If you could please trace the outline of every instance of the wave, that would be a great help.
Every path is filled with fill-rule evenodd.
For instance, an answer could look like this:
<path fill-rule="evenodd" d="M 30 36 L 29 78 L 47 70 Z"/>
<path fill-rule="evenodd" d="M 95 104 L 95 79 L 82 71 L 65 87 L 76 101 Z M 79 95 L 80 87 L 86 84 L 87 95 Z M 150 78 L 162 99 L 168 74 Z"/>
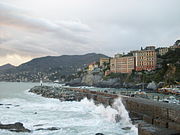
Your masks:
<path fill-rule="evenodd" d="M 61 102 L 57 99 L 45 98 L 35 94 L 29 93 L 27 89 L 22 95 L 22 98 L 16 97 L 9 99 L 0 99 L 0 103 L 5 104 L 12 104 L 8 106 L 0 106 L 0 113 L 1 115 L 0 120 L 3 124 L 6 123 L 22 122 L 25 126 L 27 128 L 33 131 L 32 135 L 42 134 L 45 135 L 59 134 L 64 135 L 92 135 L 99 132 L 103 133 L 106 135 L 137 135 L 137 128 L 132 124 L 127 111 L 122 103 L 121 98 L 116 99 L 113 105 L 105 107 L 102 104 L 96 105 L 93 100 L 89 100 L 85 98 L 79 102 L 74 101 L 72 102 L 68 101 L 64 102 Z M 36 131 L 36 129 L 41 128 L 49 128 L 52 127 L 57 127 L 61 130 L 53 131 Z M 8 131 L 4 131 L 0 130 L 0 134 L 8 134 L 13 135 L 15 134 Z M 126 127 L 130 127 L 130 130 L 121 130 Z M 41 125 L 43 126 L 37 127 L 33 125 Z M 19 133 L 18 135 L 24 135 Z"/>

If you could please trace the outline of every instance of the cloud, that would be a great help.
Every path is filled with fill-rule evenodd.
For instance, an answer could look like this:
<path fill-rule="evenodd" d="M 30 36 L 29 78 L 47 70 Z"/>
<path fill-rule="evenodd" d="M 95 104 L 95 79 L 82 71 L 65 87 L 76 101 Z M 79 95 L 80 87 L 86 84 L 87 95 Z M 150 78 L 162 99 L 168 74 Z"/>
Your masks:
<path fill-rule="evenodd" d="M 76 45 L 78 49 L 80 46 L 82 50 L 87 48 L 87 47 L 83 45 L 86 44 L 90 43 L 90 39 L 89 39 L 88 35 L 91 31 L 91 28 L 87 25 L 79 21 L 67 21 L 61 20 L 56 23 L 42 18 L 33 17 L 15 7 L 10 6 L 6 4 L 1 4 L 0 2 L 0 20 L 1 38 L 0 44 L 1 48 L 2 49 L 0 50 L 5 52 L 0 54 L 3 55 L 6 53 L 15 53 L 23 55 L 37 56 L 48 55 L 55 55 L 62 54 L 68 50 L 68 49 L 72 50 L 70 46 L 69 45 L 70 43 L 75 45 L 73 49 L 76 50 Z M 57 52 L 57 50 L 63 50 L 64 46 L 67 50 Z M 68 45 L 69 47 L 65 46 Z"/>
<path fill-rule="evenodd" d="M 1 0 L 6 2 L 6 4 L 0 3 L 0 52 L 0 56 L 13 54 L 17 54 L 23 56 L 38 57 L 48 55 L 77 54 L 82 54 L 90 52 L 104 53 L 104 54 L 112 56 L 116 53 L 129 52 L 127 51 L 140 49 L 141 46 L 145 47 L 146 45 L 167 46 L 172 45 L 180 36 L 179 32 L 180 30 L 179 24 L 180 20 L 180 7 L 179 9 L 180 1 L 178 0 L 127 0 L 85 0 L 87 1 L 81 0 L 72 1 L 64 0 L 45 0 L 47 1 L 41 0 L 30 0 L 32 1 L 26 0 Z M 28 9 L 28 11 L 23 9 Z"/>

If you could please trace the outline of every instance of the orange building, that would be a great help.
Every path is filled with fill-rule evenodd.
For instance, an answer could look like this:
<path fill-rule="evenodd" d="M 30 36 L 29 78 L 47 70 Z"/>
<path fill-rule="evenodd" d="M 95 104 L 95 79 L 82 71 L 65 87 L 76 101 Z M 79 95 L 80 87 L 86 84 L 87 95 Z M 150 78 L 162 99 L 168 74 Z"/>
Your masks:
<path fill-rule="evenodd" d="M 143 50 L 139 51 L 135 51 L 134 50 L 133 55 L 135 58 L 135 69 L 136 71 L 149 70 L 155 70 L 156 68 L 157 59 L 157 55 L 155 51 L 156 50 Z"/>
<path fill-rule="evenodd" d="M 134 71 L 134 57 L 132 56 L 128 56 L 126 57 L 112 58 L 110 61 L 110 71 L 116 73 L 131 73 L 132 71 L 133 69 Z"/>

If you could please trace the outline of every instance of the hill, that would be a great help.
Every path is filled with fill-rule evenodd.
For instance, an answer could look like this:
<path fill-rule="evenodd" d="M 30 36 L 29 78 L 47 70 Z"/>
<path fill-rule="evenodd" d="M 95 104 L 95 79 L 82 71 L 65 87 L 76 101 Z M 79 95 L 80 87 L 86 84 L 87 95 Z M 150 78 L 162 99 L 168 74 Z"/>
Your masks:
<path fill-rule="evenodd" d="M 90 53 L 89 54 L 81 55 L 70 55 L 54 56 L 50 56 L 39 58 L 34 59 L 29 62 L 23 64 L 18 67 L 17 68 L 18 71 L 22 71 L 37 72 L 50 72 L 54 70 L 57 70 L 62 71 L 62 74 L 71 74 L 76 71 L 77 71 L 78 68 L 81 68 L 90 63 L 97 61 L 102 57 L 108 57 L 102 54 Z"/>
<path fill-rule="evenodd" d="M 3 71 L 15 68 L 16 67 L 10 64 L 6 64 L 1 66 L 0 67 L 0 71 Z"/>
<path fill-rule="evenodd" d="M 70 75 L 76 72 L 77 72 L 78 69 L 81 69 L 87 66 L 87 64 L 98 61 L 102 57 L 109 57 L 107 56 L 102 54 L 90 53 L 89 54 L 81 55 L 70 55 L 54 56 L 50 56 L 38 58 L 36 58 L 13 69 L 5 70 L 4 72 L 4 76 L 7 77 L 6 75 L 9 74 L 11 75 L 11 78 L 7 78 L 6 81 L 17 81 L 15 80 L 31 81 L 29 80 L 37 81 L 41 78 L 46 78 L 52 80 L 58 79 L 60 77 Z M 1 81 L 3 79 L 1 78 L 0 78 Z"/>

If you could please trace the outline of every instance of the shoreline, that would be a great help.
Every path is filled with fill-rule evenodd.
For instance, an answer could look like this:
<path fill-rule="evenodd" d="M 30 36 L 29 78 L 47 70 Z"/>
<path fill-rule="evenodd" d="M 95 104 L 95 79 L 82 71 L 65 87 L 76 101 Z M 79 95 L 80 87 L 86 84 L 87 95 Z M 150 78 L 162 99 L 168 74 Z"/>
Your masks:
<path fill-rule="evenodd" d="M 132 122 L 138 124 L 138 129 L 139 135 L 147 135 L 151 133 L 153 135 L 171 135 L 175 134 L 180 133 L 180 108 L 178 109 L 179 105 L 172 106 L 171 104 L 163 103 L 146 99 L 138 98 L 133 97 L 121 96 L 123 104 L 128 112 Z M 102 104 L 106 107 L 108 106 L 112 106 L 112 105 L 114 101 L 118 96 L 117 94 L 111 94 L 102 92 L 92 91 L 84 89 L 76 88 L 59 88 L 47 86 L 36 86 L 30 90 L 29 92 L 32 92 L 47 98 L 56 98 L 60 100 L 61 101 L 79 101 L 83 99 L 85 97 L 87 97 L 87 99 L 93 99 L 96 105 L 97 104 Z M 175 111 L 177 115 L 176 119 L 173 118 L 171 113 L 170 112 L 166 114 L 162 112 L 165 108 L 171 111 L 171 110 Z M 161 111 L 162 116 L 158 115 Z M 165 117 L 164 116 L 164 115 L 170 115 Z M 152 110 L 149 109 L 152 108 Z M 165 122 L 164 124 L 162 123 Z"/>

